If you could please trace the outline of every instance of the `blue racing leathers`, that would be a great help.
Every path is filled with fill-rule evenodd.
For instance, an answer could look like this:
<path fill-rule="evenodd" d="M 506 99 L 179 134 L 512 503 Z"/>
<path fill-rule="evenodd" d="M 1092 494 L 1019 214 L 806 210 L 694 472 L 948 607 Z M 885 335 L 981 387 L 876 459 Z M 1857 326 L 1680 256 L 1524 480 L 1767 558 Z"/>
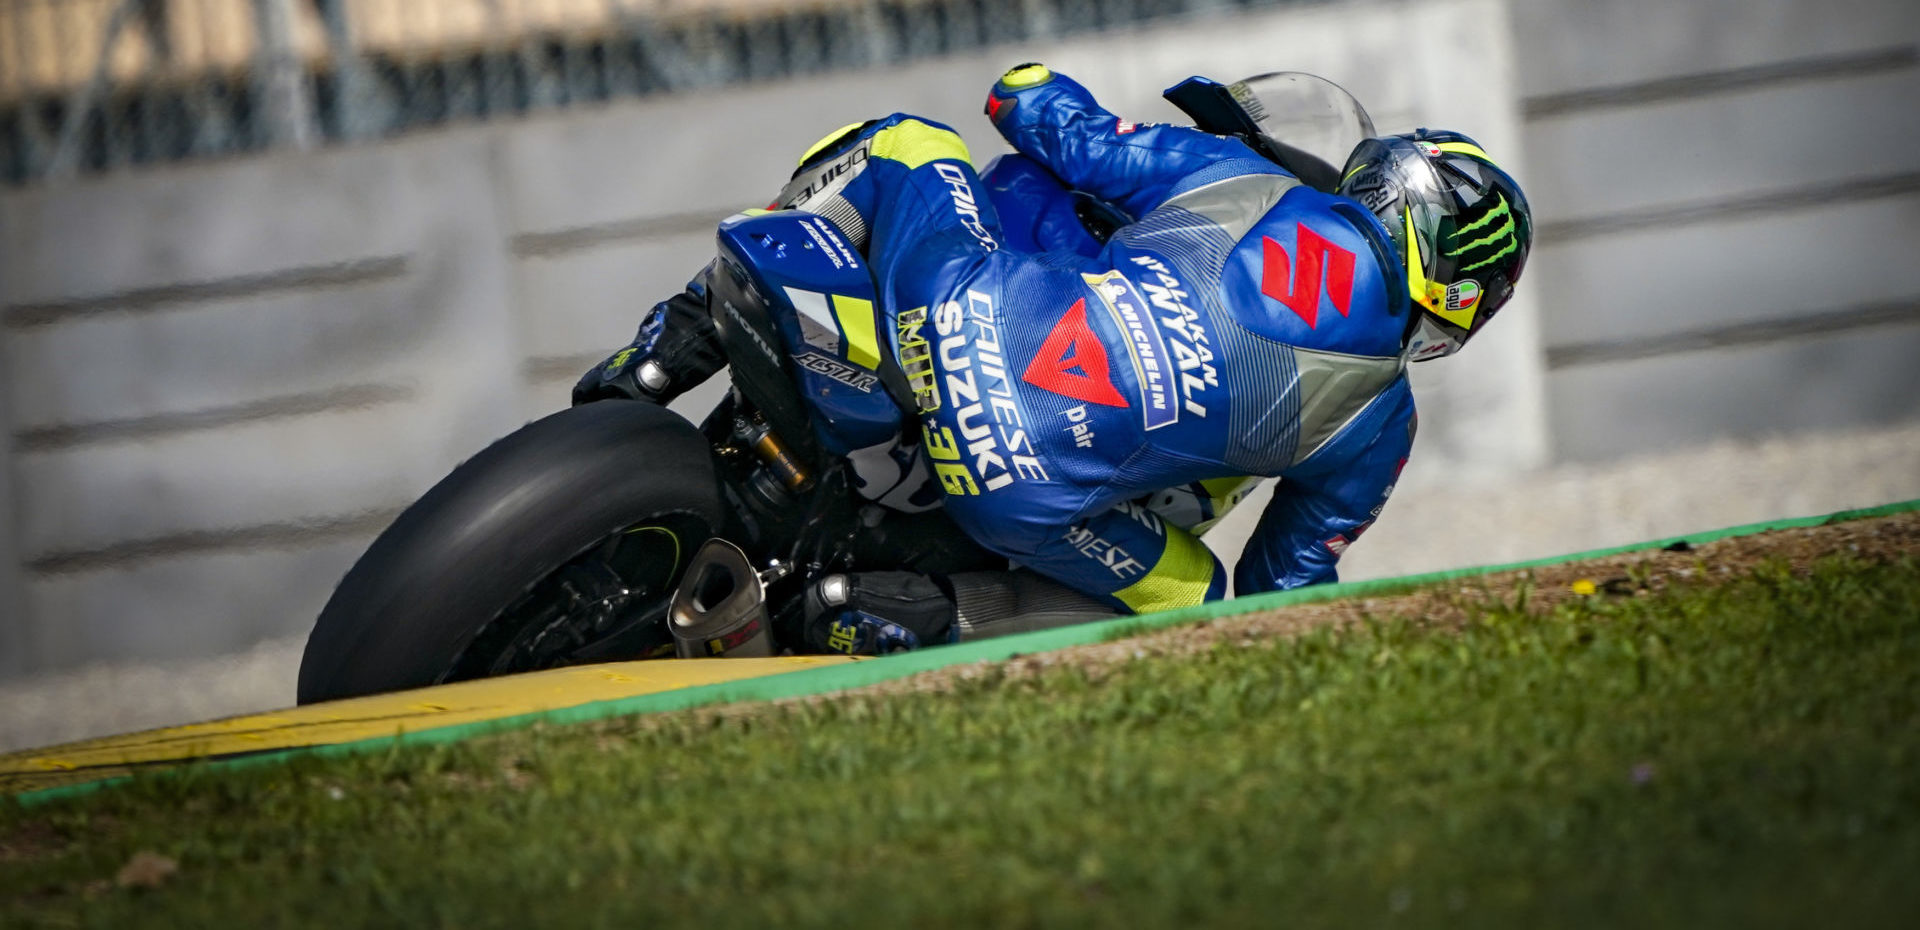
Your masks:
<path fill-rule="evenodd" d="M 1035 251 L 1033 231 L 1004 229 L 957 135 L 942 125 L 901 114 L 868 125 L 838 162 L 860 170 L 838 188 L 831 165 L 820 173 L 822 196 L 801 203 L 866 236 L 893 349 L 906 366 L 921 417 L 921 441 L 946 495 L 946 510 L 978 543 L 1073 588 L 1135 613 L 1184 606 L 1224 596 L 1228 581 L 1219 561 L 1190 531 L 1136 503 L 1159 489 L 1180 486 L 1220 487 L 1246 475 L 1282 478 L 1234 575 L 1239 594 L 1332 581 L 1340 553 L 1378 515 L 1409 452 L 1415 420 L 1403 349 L 1410 315 L 1406 286 L 1386 231 L 1361 204 L 1312 190 L 1241 142 L 1184 127 L 1127 124 L 1101 108 L 1075 81 L 1034 64 L 1007 73 L 990 93 L 988 113 L 1009 143 L 1068 188 L 1093 194 L 1133 218 L 1102 247 Z"/>

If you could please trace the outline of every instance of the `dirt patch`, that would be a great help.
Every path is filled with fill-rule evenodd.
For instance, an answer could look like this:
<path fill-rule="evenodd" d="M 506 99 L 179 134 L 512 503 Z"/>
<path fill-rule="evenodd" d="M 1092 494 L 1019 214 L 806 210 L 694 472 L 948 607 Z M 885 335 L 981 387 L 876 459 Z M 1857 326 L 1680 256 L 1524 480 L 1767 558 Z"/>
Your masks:
<path fill-rule="evenodd" d="M 60 854 L 71 841 L 47 820 L 30 820 L 22 823 L 10 833 L 0 834 L 0 865 L 52 858 Z"/>
<path fill-rule="evenodd" d="M 947 690 L 957 682 L 989 675 L 1023 678 L 1057 666 L 1075 666 L 1094 675 L 1117 663 L 1155 656 L 1191 654 L 1225 643 L 1248 646 L 1317 629 L 1362 623 L 1370 618 L 1405 617 L 1446 628 L 1463 624 L 1472 608 L 1491 603 L 1513 603 L 1524 593 L 1528 604 L 1545 608 L 1575 597 L 1641 597 L 1679 582 L 1739 579 L 1766 561 L 1780 560 L 1802 575 L 1817 558 L 1844 553 L 1866 561 L 1883 563 L 1920 553 L 1920 511 L 1889 516 L 1737 537 L 1700 545 L 1630 553 L 1593 560 L 1481 576 L 1423 587 L 1401 595 L 1362 597 L 1273 609 L 1176 627 L 1111 642 L 945 669 L 861 690 L 855 693 L 893 693 Z"/>

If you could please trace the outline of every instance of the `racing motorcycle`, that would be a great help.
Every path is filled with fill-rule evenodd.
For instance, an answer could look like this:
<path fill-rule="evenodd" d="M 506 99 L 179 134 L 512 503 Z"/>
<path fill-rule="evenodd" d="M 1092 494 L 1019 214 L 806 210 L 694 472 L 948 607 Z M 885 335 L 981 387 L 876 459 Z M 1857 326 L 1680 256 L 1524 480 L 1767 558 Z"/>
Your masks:
<path fill-rule="evenodd" d="M 800 209 L 737 215 L 720 223 L 708 307 L 731 373 L 730 392 L 698 426 L 663 407 L 640 401 L 600 401 L 566 409 L 524 426 L 465 461 L 386 528 L 340 582 L 309 636 L 298 679 L 300 703 L 592 662 L 651 658 L 764 656 L 806 650 L 800 634 L 803 594 L 816 579 L 835 572 L 889 570 L 944 574 L 1006 568 L 1007 561 L 972 543 L 940 510 L 941 494 L 918 442 L 916 385 L 932 374 L 928 340 L 905 314 L 893 325 L 876 306 L 875 285 L 864 257 L 830 219 Z M 1347 152 L 1374 129 L 1363 107 L 1332 81 L 1297 72 L 1277 72 L 1226 85 L 1196 76 L 1164 94 L 1204 131 L 1238 137 L 1312 186 L 1331 192 Z M 982 175 L 1012 247 L 1073 249 L 1091 256 L 1127 217 L 1117 208 L 1063 186 L 1036 163 L 1016 153 L 997 158 Z M 1144 502 L 1164 517 L 1201 533 L 1218 519 L 1194 488 L 1171 488 Z"/>

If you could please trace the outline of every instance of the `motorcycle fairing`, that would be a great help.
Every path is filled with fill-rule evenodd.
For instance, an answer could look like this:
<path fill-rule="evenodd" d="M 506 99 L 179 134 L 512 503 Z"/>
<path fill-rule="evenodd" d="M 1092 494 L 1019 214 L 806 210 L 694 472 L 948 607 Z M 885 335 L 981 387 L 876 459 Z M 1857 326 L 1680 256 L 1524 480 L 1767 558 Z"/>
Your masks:
<path fill-rule="evenodd" d="M 894 441 L 901 433 L 903 410 L 896 397 L 907 393 L 905 381 L 893 359 L 885 321 L 876 304 L 875 288 L 865 260 L 829 220 L 803 210 L 786 210 L 756 215 L 741 214 L 723 221 L 717 234 L 721 260 L 748 283 L 753 307 L 729 311 L 715 300 L 716 323 L 724 329 L 733 313 L 765 323 L 754 327 L 769 344 L 744 346 L 750 364 L 745 372 L 736 364 L 735 379 L 763 409 L 768 395 L 783 393 L 790 397 L 797 384 L 810 433 L 831 456 L 844 457 L 856 450 Z M 778 355 L 778 372 L 770 362 Z"/>

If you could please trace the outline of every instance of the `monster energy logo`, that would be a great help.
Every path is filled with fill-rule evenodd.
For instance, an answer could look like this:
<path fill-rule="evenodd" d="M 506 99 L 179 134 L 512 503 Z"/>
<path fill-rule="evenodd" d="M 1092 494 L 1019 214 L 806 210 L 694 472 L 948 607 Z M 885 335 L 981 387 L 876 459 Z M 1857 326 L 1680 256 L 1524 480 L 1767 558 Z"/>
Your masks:
<path fill-rule="evenodd" d="M 1449 235 L 1450 243 L 1444 254 L 1458 262 L 1474 251 L 1485 248 L 1496 250 L 1480 261 L 1457 268 L 1456 273 L 1465 273 L 1484 267 L 1517 250 L 1519 245 L 1511 212 L 1505 198 L 1496 194 L 1497 206 L 1472 223 L 1458 228 Z M 1491 225 L 1500 221 L 1489 233 L 1462 243 L 1469 235 Z"/>

